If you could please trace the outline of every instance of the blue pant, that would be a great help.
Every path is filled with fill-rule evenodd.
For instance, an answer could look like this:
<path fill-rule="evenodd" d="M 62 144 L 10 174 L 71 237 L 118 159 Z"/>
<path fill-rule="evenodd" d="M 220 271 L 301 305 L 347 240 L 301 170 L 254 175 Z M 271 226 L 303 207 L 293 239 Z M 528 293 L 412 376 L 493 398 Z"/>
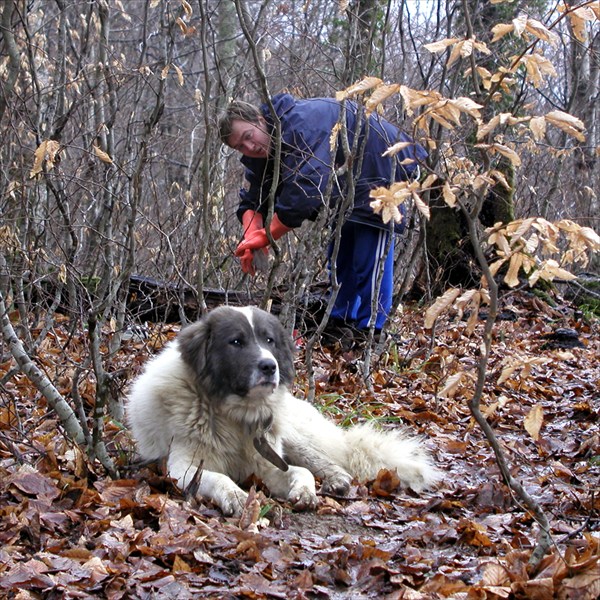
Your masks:
<path fill-rule="evenodd" d="M 343 225 L 336 265 L 336 273 L 340 287 L 332 313 L 332 317 L 343 320 L 365 330 L 368 326 L 371 315 L 372 294 L 375 288 L 380 268 L 384 269 L 378 298 L 375 328 L 380 330 L 387 319 L 392 305 L 394 259 L 394 239 L 393 234 L 388 255 L 385 255 L 390 232 L 379 228 L 348 221 Z M 333 248 L 332 243 L 329 248 L 330 259 Z"/>

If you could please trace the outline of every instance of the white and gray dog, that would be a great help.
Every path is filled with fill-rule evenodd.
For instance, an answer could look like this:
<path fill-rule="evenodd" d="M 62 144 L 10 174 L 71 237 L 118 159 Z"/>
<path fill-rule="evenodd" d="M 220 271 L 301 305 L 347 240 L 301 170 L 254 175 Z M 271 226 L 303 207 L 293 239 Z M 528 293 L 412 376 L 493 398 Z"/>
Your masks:
<path fill-rule="evenodd" d="M 352 480 L 365 481 L 375 479 L 381 468 L 396 470 L 402 483 L 416 491 L 432 486 L 441 478 L 421 440 L 399 430 L 379 431 L 368 423 L 344 429 L 323 416 L 312 404 L 294 397 L 289 391 L 294 375 L 292 342 L 276 317 L 255 307 L 238 308 L 223 306 L 212 311 L 199 321 L 183 328 L 179 335 L 148 363 L 133 385 L 127 403 L 128 420 L 142 458 L 149 460 L 166 459 L 168 473 L 184 491 L 193 481 L 198 496 L 213 501 L 227 515 L 240 515 L 248 494 L 238 486 L 252 475 L 259 478 L 274 496 L 288 501 L 297 509 L 314 509 L 317 504 L 315 476 L 321 478 L 324 493 L 347 495 Z"/>

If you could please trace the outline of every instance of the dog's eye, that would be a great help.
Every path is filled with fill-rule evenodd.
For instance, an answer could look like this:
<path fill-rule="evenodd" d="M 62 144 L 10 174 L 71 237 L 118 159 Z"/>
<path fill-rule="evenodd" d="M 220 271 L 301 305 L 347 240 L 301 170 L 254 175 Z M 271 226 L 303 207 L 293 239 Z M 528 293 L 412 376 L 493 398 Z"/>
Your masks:
<path fill-rule="evenodd" d="M 243 345 L 243 341 L 239 338 L 234 338 L 229 341 L 229 344 L 238 347 L 242 347 Z"/>
<path fill-rule="evenodd" d="M 266 339 L 266 343 L 270 345 L 274 344 L 275 342 L 274 338 L 267 336 Z"/>

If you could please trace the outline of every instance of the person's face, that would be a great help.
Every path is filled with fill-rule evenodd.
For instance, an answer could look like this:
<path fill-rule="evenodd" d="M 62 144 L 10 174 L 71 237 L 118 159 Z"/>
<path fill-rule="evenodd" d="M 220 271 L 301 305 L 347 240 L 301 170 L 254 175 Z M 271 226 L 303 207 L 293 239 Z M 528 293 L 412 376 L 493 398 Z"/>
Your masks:
<path fill-rule="evenodd" d="M 271 142 L 271 138 L 266 129 L 266 124 L 263 118 L 257 123 L 253 123 L 241 120 L 233 120 L 231 128 L 231 133 L 226 142 L 230 147 L 248 157 L 255 158 L 267 158 Z"/>

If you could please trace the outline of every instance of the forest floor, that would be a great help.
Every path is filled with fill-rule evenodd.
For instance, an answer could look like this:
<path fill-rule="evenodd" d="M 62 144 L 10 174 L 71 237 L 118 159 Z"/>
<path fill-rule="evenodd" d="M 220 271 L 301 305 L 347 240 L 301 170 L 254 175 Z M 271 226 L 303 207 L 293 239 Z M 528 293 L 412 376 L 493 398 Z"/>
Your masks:
<path fill-rule="evenodd" d="M 465 336 L 465 320 L 440 318 L 434 337 L 423 329 L 423 310 L 409 305 L 394 322 L 395 339 L 374 365 L 372 390 L 364 386 L 358 353 L 318 351 L 316 400 L 325 412 L 344 426 L 363 419 L 376 419 L 384 428 L 404 425 L 421 434 L 447 476 L 438 489 L 419 495 L 398 488 L 394 473 L 381 472 L 376 481 L 352 487 L 348 498 L 321 497 L 315 513 L 298 513 L 256 490 L 242 519 L 226 518 L 211 504 L 185 499 L 157 469 L 130 467 L 134 451 L 128 433 L 117 423 L 106 421 L 106 441 L 121 470 L 121 479 L 112 479 L 61 435 L 56 418 L 24 375 L 14 376 L 0 392 L 0 598 L 43 598 L 263 598 L 550 599 L 596 599 L 600 594 L 600 322 L 586 319 L 566 305 L 550 306 L 530 294 L 512 293 L 503 297 L 501 319 L 497 322 L 483 409 L 498 437 L 513 474 L 547 513 L 554 545 L 534 573 L 527 564 L 538 535 L 538 525 L 503 483 L 493 452 L 467 407 L 480 346 L 481 324 L 472 336 Z M 176 334 L 177 326 L 153 326 L 148 340 L 126 343 L 114 363 L 115 370 L 123 369 L 123 388 L 153 351 Z M 85 336 L 69 338 L 58 327 L 39 352 L 40 362 L 48 366 L 66 349 L 76 354 Z M 547 336 L 560 328 L 576 329 L 581 345 L 576 348 Z M 308 387 L 300 349 L 296 393 L 302 397 Z M 80 392 L 91 412 L 95 386 L 91 383 Z M 449 378 L 461 370 L 468 374 L 443 394 Z M 70 392 L 69 370 L 65 367 L 62 393 Z M 0 378 L 11 367 L 0 363 Z"/>

